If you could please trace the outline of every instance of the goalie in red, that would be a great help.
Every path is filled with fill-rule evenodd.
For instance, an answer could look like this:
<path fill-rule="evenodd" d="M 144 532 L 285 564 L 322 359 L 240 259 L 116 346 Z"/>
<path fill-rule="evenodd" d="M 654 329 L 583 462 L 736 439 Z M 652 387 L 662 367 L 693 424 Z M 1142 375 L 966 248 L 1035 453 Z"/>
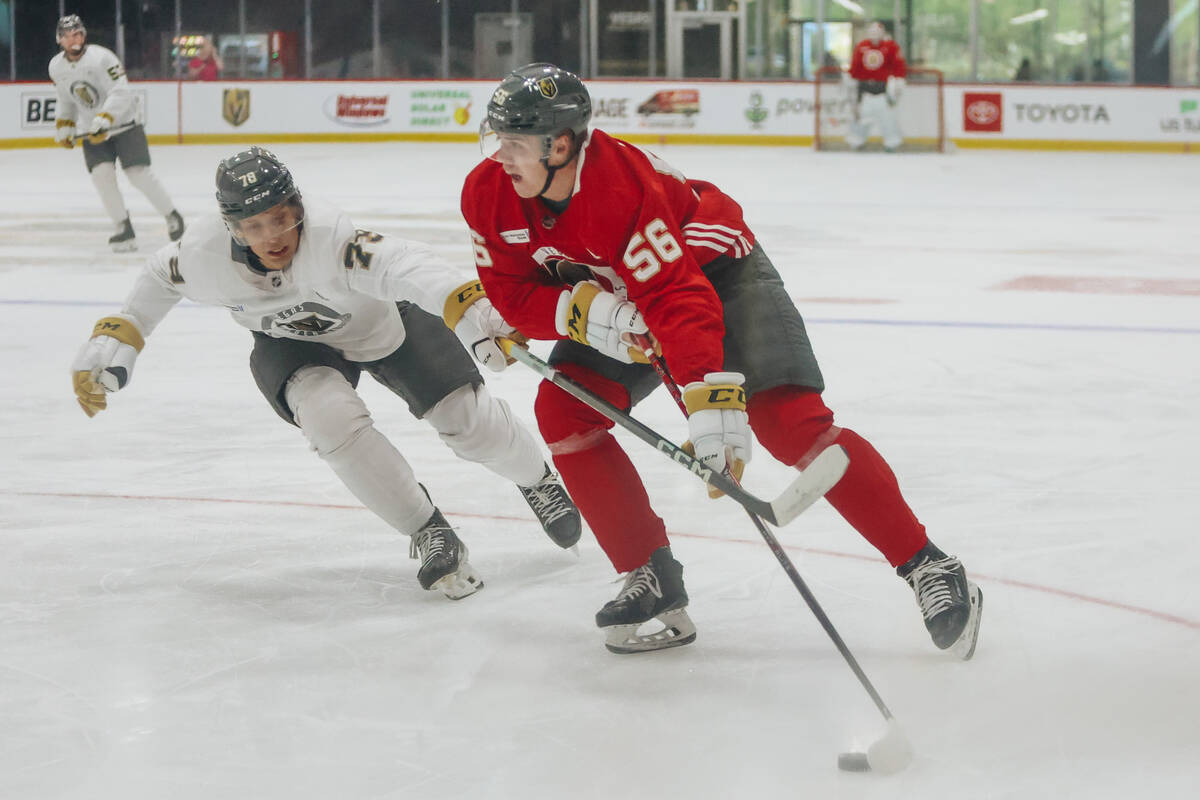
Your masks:
<path fill-rule="evenodd" d="M 895 152 L 903 142 L 896 115 L 895 106 L 906 83 L 907 67 L 899 46 L 887 33 L 881 22 L 873 21 L 868 25 L 866 38 L 855 46 L 850 67 L 850 76 L 857 84 L 856 117 L 846 141 L 855 151 L 864 147 L 872 125 L 878 125 L 885 150 Z"/>
<path fill-rule="evenodd" d="M 838 427 L 820 395 L 825 386 L 802 321 L 775 269 L 743 219 L 740 205 L 711 183 L 689 179 L 653 155 L 598 130 L 588 131 L 592 102 L 576 75 L 549 64 L 532 64 L 510 73 L 493 93 L 480 134 L 486 158 L 466 177 L 461 208 L 471 231 L 478 274 L 492 304 L 519 333 L 533 339 L 557 340 L 549 360 L 560 372 L 622 409 L 628 409 L 660 385 L 659 377 L 632 342 L 635 335 L 651 334 L 683 392 L 689 410 L 688 433 L 698 458 L 716 470 L 751 458 L 751 431 L 774 458 L 802 469 L 829 446 L 840 445 L 849 453 L 850 467 L 826 498 L 911 583 L 935 644 L 969 659 L 978 629 L 981 595 L 959 562 L 934 546 L 904 500 L 890 467 L 868 442 L 849 429 Z M 680 563 L 673 557 L 662 519 L 652 510 L 639 474 L 609 431 L 614 423 L 550 382 L 543 382 L 534 405 L 537 422 L 564 482 L 616 570 L 627 574 L 622 590 L 595 615 L 610 651 L 628 653 L 686 644 L 694 639 Z M 657 617 L 664 629 L 640 634 L 640 626 Z M 482 335 L 504 337 L 513 329 L 497 328 Z"/>

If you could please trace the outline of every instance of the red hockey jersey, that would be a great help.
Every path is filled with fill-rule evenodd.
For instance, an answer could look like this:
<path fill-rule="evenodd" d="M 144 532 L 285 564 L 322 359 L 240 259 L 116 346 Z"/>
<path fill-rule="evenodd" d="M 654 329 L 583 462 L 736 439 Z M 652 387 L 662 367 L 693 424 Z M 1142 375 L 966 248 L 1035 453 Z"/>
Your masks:
<path fill-rule="evenodd" d="M 683 385 L 723 368 L 723 305 L 700 267 L 719 256 L 743 257 L 754 247 L 754 239 L 743 220 L 740 206 L 712 184 L 688 179 L 660 159 L 628 143 L 594 129 L 580 156 L 574 192 L 566 210 L 558 216 L 539 198 L 521 199 L 500 164 L 486 159 L 469 174 L 462 189 L 461 208 L 471 232 L 478 273 L 491 301 L 509 323 L 531 339 L 566 339 L 556 328 L 556 312 L 563 289 L 581 280 L 593 279 L 637 306 L 658 343 L 675 379 Z"/>
<path fill-rule="evenodd" d="M 851 78 L 862 81 L 886 81 L 889 76 L 906 77 L 907 72 L 906 64 L 897 43 L 890 39 L 881 39 L 878 43 L 874 43 L 868 38 L 858 43 L 853 52 L 850 70 Z"/>

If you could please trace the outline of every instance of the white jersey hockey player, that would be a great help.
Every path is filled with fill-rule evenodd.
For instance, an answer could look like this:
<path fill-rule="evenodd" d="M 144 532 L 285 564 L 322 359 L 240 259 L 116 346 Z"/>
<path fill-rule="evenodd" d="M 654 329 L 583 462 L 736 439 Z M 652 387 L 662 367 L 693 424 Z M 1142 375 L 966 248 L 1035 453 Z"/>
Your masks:
<path fill-rule="evenodd" d="M 72 366 L 77 399 L 89 417 L 106 407 L 106 393 L 128 385 L 135 357 L 150 334 L 180 299 L 226 307 L 235 321 L 252 332 L 251 372 L 264 396 L 282 419 L 299 427 L 312 446 L 360 501 L 395 529 L 412 537 L 411 555 L 421 560 L 418 577 L 424 589 L 436 588 L 455 599 L 471 594 L 483 583 L 467 559 L 467 550 L 417 481 L 407 461 L 377 429 L 355 387 L 363 370 L 404 399 L 415 417 L 428 421 L 457 456 L 484 466 L 516 484 L 548 534 L 560 547 L 573 547 L 580 537 L 580 514 L 545 461 L 538 444 L 505 403 L 490 396 L 462 341 L 481 362 L 502 369 L 504 357 L 492 336 L 507 329 L 480 288 L 420 243 L 360 230 L 337 208 L 301 196 L 288 169 L 270 152 L 254 146 L 223 161 L 217 170 L 217 196 L 222 214 L 198 220 L 178 243 L 166 246 L 150 258 L 118 314 L 100 320 Z"/>
<path fill-rule="evenodd" d="M 57 21 L 56 37 L 62 51 L 51 59 L 48 69 L 58 97 L 55 142 L 72 149 L 76 141 L 82 141 L 87 170 L 117 231 L 108 241 L 115 252 L 136 250 L 136 238 L 116 179 L 115 162 L 119 158 L 127 177 L 166 219 L 170 240 L 178 240 L 184 232 L 183 219 L 153 172 L 144 127 L 143 111 L 139 99 L 130 89 L 123 66 L 112 50 L 86 42 L 86 30 L 78 15 L 68 15 Z"/>

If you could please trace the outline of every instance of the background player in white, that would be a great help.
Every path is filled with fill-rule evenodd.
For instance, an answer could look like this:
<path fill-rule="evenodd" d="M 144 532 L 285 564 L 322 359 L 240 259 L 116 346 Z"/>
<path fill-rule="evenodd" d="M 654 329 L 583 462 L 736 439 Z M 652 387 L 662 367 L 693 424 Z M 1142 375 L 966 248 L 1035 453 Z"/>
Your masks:
<path fill-rule="evenodd" d="M 170 240 L 177 241 L 184 233 L 184 221 L 152 169 L 139 100 L 130 90 L 123 65 L 113 52 L 101 46 L 87 43 L 85 26 L 77 15 L 67 15 L 58 20 L 55 39 L 63 50 L 51 59 L 48 70 L 58 96 L 55 141 L 68 149 L 74 147 L 78 130 L 88 135 L 82 140 L 86 167 L 116 230 L 108 242 L 115 252 L 136 251 L 136 239 L 123 198 L 117 184 L 115 162 L 119 158 L 128 180 L 144 194 L 156 210 L 166 218 Z"/>
<path fill-rule="evenodd" d="M 881 22 L 873 21 L 868 25 L 866 38 L 856 45 L 851 59 L 850 76 L 857 84 L 857 116 L 847 137 L 847 143 L 854 149 L 863 148 L 872 124 L 879 126 L 885 151 L 896 151 L 904 141 L 896 118 L 895 105 L 905 84 L 907 73 L 906 65 L 898 44 L 890 38 Z"/>
<path fill-rule="evenodd" d="M 282 419 L 298 426 L 318 454 L 365 506 L 412 540 L 410 555 L 422 561 L 417 577 L 424 589 L 437 588 L 453 599 L 469 595 L 482 585 L 463 545 L 417 481 L 407 461 L 377 429 L 355 387 L 363 370 L 403 398 L 415 417 L 427 420 L 456 454 L 516 483 L 548 534 L 560 547 L 572 547 L 580 537 L 579 513 L 545 461 L 536 441 L 503 401 L 492 398 L 460 340 L 488 367 L 502 370 L 505 358 L 493 341 L 479 332 L 504 326 L 478 284 L 416 242 L 357 229 L 339 209 L 301 196 L 288 169 L 270 152 L 254 146 L 220 162 L 215 178 L 221 214 L 195 222 L 180 242 L 166 246 L 149 259 L 119 314 L 101 319 L 71 367 L 79 405 L 90 417 L 106 407 L 106 393 L 127 386 L 136 357 L 147 337 L 180 299 L 229 308 L 234 320 L 252 332 L 251 372 L 264 396 Z"/>

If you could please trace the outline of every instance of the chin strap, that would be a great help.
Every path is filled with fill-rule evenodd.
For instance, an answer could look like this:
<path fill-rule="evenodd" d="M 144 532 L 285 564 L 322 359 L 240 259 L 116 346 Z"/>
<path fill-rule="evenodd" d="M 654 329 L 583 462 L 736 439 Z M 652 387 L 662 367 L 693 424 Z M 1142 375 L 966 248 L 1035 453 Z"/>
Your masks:
<path fill-rule="evenodd" d="M 549 165 L 548 158 L 541 161 L 546 167 L 548 174 L 543 186 L 538 193 L 539 196 L 544 196 L 545 192 L 549 189 L 552 182 L 558 170 L 567 165 L 565 164 L 558 166 L 553 166 Z M 569 161 L 565 163 L 570 163 Z"/>
<path fill-rule="evenodd" d="M 544 196 L 545 192 L 548 191 L 557 171 L 568 165 L 579 156 L 580 149 L 575 150 L 568 160 L 561 165 L 553 166 L 549 165 L 549 153 L 540 160 L 547 170 L 548 174 L 545 182 L 537 196 Z"/>

